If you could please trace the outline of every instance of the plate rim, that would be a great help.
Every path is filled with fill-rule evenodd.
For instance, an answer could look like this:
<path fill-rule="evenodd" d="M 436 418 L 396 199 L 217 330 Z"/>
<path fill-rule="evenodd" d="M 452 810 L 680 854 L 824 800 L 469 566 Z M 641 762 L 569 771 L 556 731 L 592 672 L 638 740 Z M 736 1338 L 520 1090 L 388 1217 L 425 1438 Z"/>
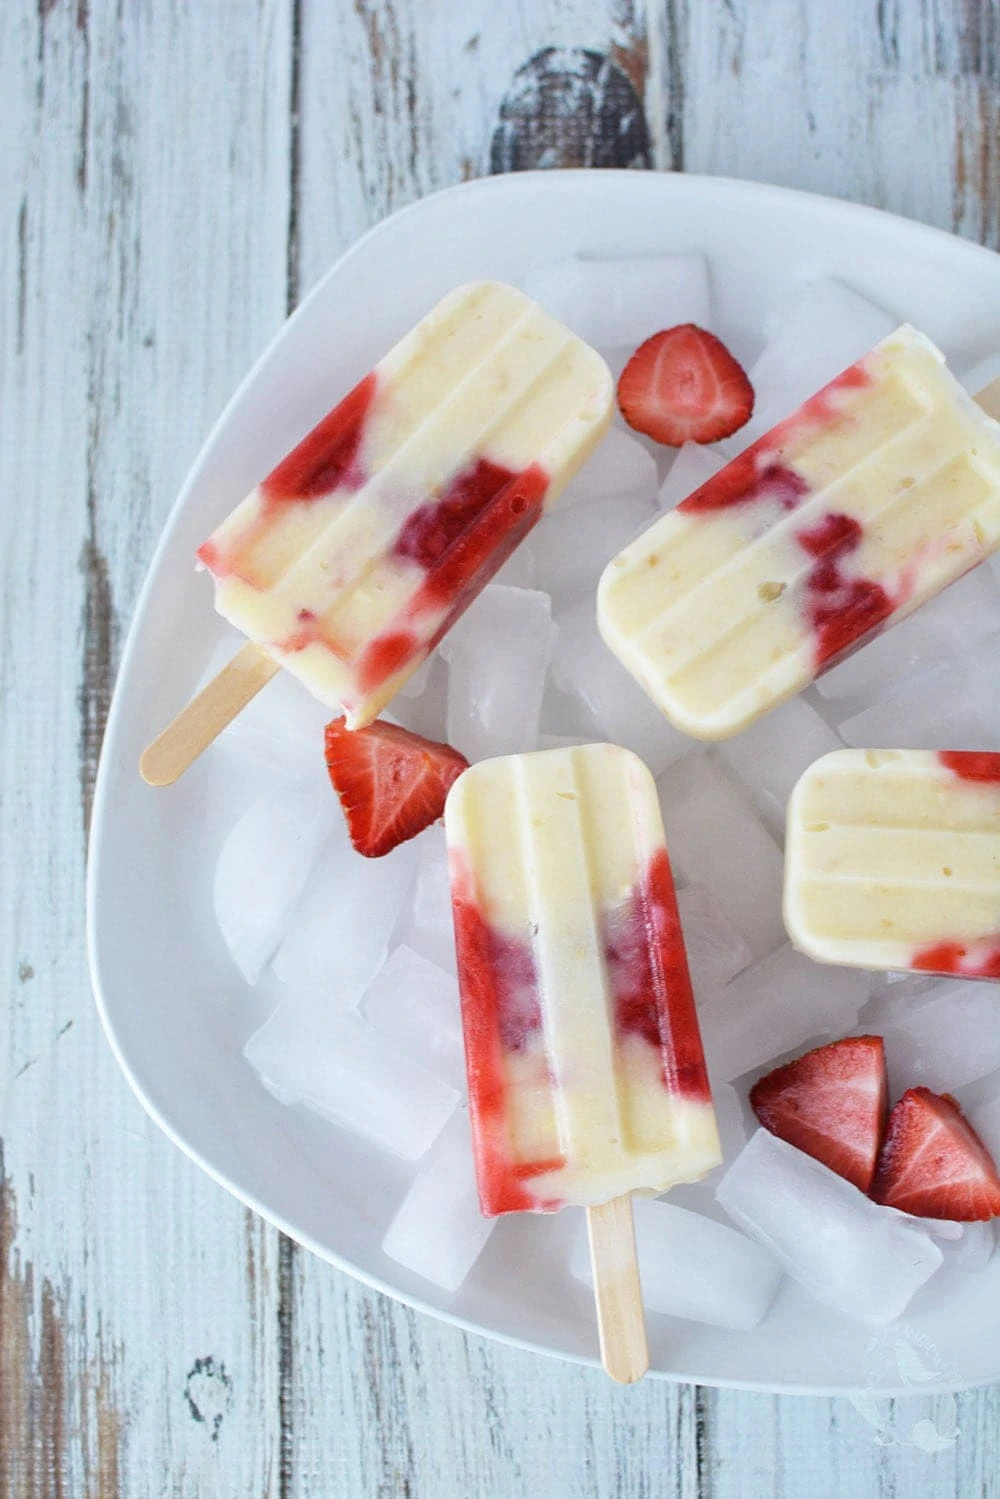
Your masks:
<path fill-rule="evenodd" d="M 962 245 L 963 252 L 990 263 L 1000 260 L 997 252 L 952 232 L 874 206 L 798 188 L 723 175 L 619 168 L 565 168 L 487 175 L 451 185 L 418 198 L 377 221 L 337 257 L 263 347 L 213 423 L 188 470 L 165 521 L 134 602 L 104 732 L 91 809 L 85 886 L 87 963 L 95 1005 L 114 1058 L 145 1112 L 176 1147 L 221 1187 L 294 1242 L 366 1286 L 414 1310 L 469 1333 L 555 1360 L 600 1369 L 598 1356 L 564 1351 L 534 1340 L 509 1334 L 432 1304 L 366 1270 L 299 1229 L 217 1168 L 160 1108 L 140 1080 L 120 1042 L 105 990 L 98 905 L 109 797 L 110 754 L 123 710 L 121 684 L 128 673 L 140 636 L 138 625 L 191 493 L 229 421 L 277 343 L 308 313 L 331 279 L 348 263 L 365 253 L 370 242 L 445 199 L 506 193 L 532 182 L 563 185 L 625 179 L 644 186 L 639 190 L 715 189 L 760 200 L 763 195 L 803 202 L 844 217 L 906 225 L 906 232 L 931 244 Z M 867 1392 L 867 1386 L 851 1383 L 792 1383 L 712 1375 L 694 1375 L 681 1370 L 652 1368 L 646 1378 L 758 1393 L 832 1398 Z M 1000 1366 L 995 1373 L 957 1381 L 937 1380 L 922 1387 L 921 1394 L 931 1396 L 985 1387 L 1000 1378 Z M 909 1385 L 879 1385 L 878 1396 L 890 1398 L 914 1393 Z"/>

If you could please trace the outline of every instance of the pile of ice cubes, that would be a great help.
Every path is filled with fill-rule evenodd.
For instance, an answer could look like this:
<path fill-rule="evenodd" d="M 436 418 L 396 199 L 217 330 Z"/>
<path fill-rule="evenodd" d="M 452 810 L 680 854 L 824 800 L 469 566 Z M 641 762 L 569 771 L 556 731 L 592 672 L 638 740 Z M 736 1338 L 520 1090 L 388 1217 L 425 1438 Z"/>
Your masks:
<path fill-rule="evenodd" d="M 832 278 L 801 285 L 767 314 L 750 371 L 758 399 L 752 423 L 724 444 L 664 451 L 618 424 L 558 502 L 397 699 L 387 717 L 456 746 L 471 759 L 604 738 L 636 750 L 657 778 L 724 1149 L 724 1165 L 676 1202 L 635 1203 L 644 1300 L 651 1311 L 741 1330 L 759 1323 L 785 1275 L 846 1317 L 880 1323 L 898 1316 L 929 1277 L 980 1271 L 994 1250 L 993 1226 L 920 1222 L 876 1205 L 821 1165 L 755 1127 L 746 1099 L 751 1082 L 780 1059 L 853 1030 L 885 1035 L 893 1091 L 916 1082 L 957 1093 L 989 1144 L 1000 1155 L 1000 1045 L 994 986 L 821 967 L 788 946 L 780 917 L 784 802 L 806 765 L 839 745 L 940 747 L 942 733 L 957 746 L 1000 749 L 1000 710 L 994 686 L 1000 627 L 1000 573 L 984 566 L 736 739 L 707 748 L 672 728 L 600 641 L 593 596 L 602 569 L 619 548 L 896 325 L 896 318 Z M 215 912 L 235 966 L 277 999 L 272 1015 L 247 1043 L 246 1056 L 267 1088 L 289 1105 L 308 1108 L 406 1164 L 410 1183 L 384 1233 L 384 1254 L 450 1293 L 462 1286 L 495 1225 L 479 1213 L 470 1140 L 444 834 L 438 825 L 378 861 L 354 853 L 322 760 L 322 730 L 327 712 L 282 674 L 225 733 L 213 753 L 228 756 L 232 780 L 247 784 L 247 802 L 218 856 Z M 571 260 L 534 267 L 525 288 L 603 352 L 617 373 L 636 344 L 659 328 L 686 321 L 713 328 L 710 267 L 697 256 L 622 262 Z M 591 1274 L 581 1225 L 566 1271 L 584 1282 Z"/>

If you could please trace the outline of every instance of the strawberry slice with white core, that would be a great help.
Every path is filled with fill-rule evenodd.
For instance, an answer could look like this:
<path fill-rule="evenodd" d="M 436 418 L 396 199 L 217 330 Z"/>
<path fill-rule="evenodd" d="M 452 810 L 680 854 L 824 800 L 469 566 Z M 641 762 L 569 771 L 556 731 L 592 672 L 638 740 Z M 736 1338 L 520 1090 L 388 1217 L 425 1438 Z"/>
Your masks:
<path fill-rule="evenodd" d="M 687 441 L 704 444 L 730 436 L 748 421 L 754 408 L 754 390 L 743 369 L 719 338 L 694 324 L 685 324 L 656 333 L 635 351 L 619 378 L 617 393 L 619 407 L 628 425 L 662 444 L 679 448 Z"/>
<path fill-rule="evenodd" d="M 341 801 L 355 850 L 368 857 L 380 857 L 424 830 L 443 815 L 445 799 L 452 784 L 468 767 L 466 759 L 448 744 L 431 741 L 402 728 L 379 720 L 362 729 L 348 730 L 342 717 L 327 725 L 325 737 L 326 762 L 332 783 Z"/>
<path fill-rule="evenodd" d="M 946 1094 L 936 1094 L 923 1086 L 908 1089 L 891 1112 L 870 1196 L 878 1202 L 915 1216 L 976 1222 L 1000 1216 L 1000 1174 L 987 1148 L 966 1119 L 954 1098 Z"/>
<path fill-rule="evenodd" d="M 883 1040 L 877 1036 L 849 1037 L 815 1049 L 760 1078 L 750 1091 L 750 1105 L 761 1124 L 769 1131 L 813 1157 L 867 1193 L 873 1180 L 887 1109 L 887 1080 Z"/>

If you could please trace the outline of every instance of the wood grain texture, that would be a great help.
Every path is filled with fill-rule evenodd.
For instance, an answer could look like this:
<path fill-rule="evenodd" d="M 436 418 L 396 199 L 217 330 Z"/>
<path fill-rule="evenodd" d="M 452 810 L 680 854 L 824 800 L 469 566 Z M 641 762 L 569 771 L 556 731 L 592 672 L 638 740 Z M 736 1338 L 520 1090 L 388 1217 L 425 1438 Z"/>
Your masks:
<path fill-rule="evenodd" d="M 0 1030 L 0 1127 L 3 1179 L 0 1243 L 0 1495 L 56 1496 L 215 1492 L 252 1496 L 268 1491 L 278 1455 L 276 1237 L 187 1163 L 144 1116 L 113 1062 L 90 999 L 82 936 L 84 841 L 96 761 L 121 634 L 164 514 L 213 414 L 285 312 L 285 200 L 287 195 L 289 14 L 283 5 L 213 7 L 203 19 L 161 6 L 12 3 L 0 7 L 7 140 L 0 167 L 4 315 L 0 369 L 3 606 L 1 838 L 5 856 L 0 932 L 4 1000 Z M 272 203 L 279 218 L 256 214 L 259 201 Z"/>
<path fill-rule="evenodd" d="M 290 306 L 367 226 L 421 194 L 497 167 L 608 160 L 763 178 L 876 203 L 1000 247 L 1000 10 L 995 0 L 749 0 L 440 0 L 225 0 L 189 7 L 158 0 L 7 0 L 0 10 L 5 147 L 0 154 L 0 619 L 0 847 L 5 851 L 0 946 L 0 1499 L 157 1494 L 520 1499 L 640 1499 L 1000 1495 L 1000 1391 L 971 1392 L 946 1403 L 799 1400 L 645 1383 L 618 1391 L 601 1375 L 468 1337 L 384 1299 L 281 1240 L 191 1167 L 146 1119 L 112 1062 L 89 999 L 83 952 L 83 845 L 99 745 L 122 634 L 165 512 L 213 417 Z"/>
<path fill-rule="evenodd" d="M 602 1363 L 610 1377 L 620 1384 L 633 1384 L 648 1372 L 649 1360 L 631 1198 L 626 1195 L 587 1209 L 586 1215 L 594 1284 L 594 1296 Z"/>

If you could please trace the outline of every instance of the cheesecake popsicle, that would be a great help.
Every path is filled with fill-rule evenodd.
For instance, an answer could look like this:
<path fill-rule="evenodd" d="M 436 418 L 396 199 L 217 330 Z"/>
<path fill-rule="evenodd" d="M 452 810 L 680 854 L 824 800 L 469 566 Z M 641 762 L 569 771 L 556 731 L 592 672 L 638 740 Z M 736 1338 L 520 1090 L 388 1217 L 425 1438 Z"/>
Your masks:
<path fill-rule="evenodd" d="M 504 757 L 479 763 L 457 780 L 449 795 L 445 815 L 478 1188 L 483 1212 L 553 1211 L 571 1203 L 588 1208 L 604 1362 L 614 1377 L 626 1381 L 639 1377 L 647 1365 L 628 1193 L 657 1192 L 701 1177 L 722 1159 L 654 781 L 645 765 L 628 750 L 600 744 Z"/>
<path fill-rule="evenodd" d="M 280 666 L 294 674 L 325 704 L 344 713 L 350 728 L 364 727 L 377 716 L 550 506 L 608 429 L 613 401 L 612 376 L 598 354 L 514 287 L 479 281 L 450 293 L 364 377 L 227 517 L 198 550 L 198 560 L 214 576 L 216 608 L 252 642 L 145 754 L 140 768 L 155 785 L 173 780 Z"/>
<path fill-rule="evenodd" d="M 611 562 L 602 576 L 598 598 L 598 624 L 609 647 L 673 724 L 700 740 L 719 740 L 735 735 L 882 630 L 901 620 L 1000 546 L 1000 427 L 952 377 L 933 343 L 906 325 L 885 339 L 658 521 Z M 978 398 L 986 407 L 992 386 Z"/>
<path fill-rule="evenodd" d="M 817 961 L 880 970 L 928 972 L 1000 980 L 1000 754 L 986 752 L 843 749 L 819 758 L 800 778 L 788 803 L 784 903 L 785 924 L 794 946 Z"/>

